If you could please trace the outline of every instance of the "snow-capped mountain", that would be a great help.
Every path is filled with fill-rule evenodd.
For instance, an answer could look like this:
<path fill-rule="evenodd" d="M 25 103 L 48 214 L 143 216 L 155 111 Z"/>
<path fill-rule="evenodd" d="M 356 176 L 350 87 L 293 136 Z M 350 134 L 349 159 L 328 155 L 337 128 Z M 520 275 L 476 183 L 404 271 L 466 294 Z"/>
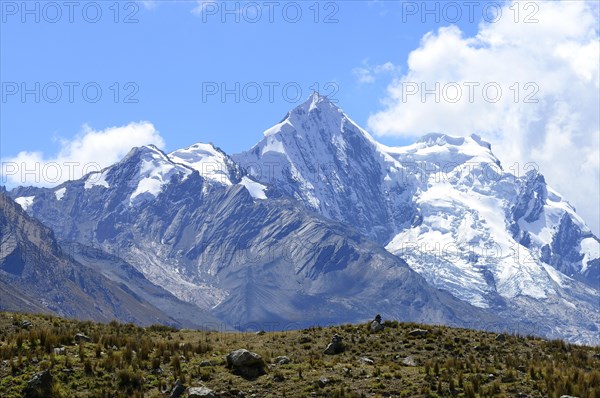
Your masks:
<path fill-rule="evenodd" d="M 389 251 L 403 258 L 430 283 L 476 306 L 515 313 L 531 318 L 560 318 L 562 313 L 587 325 L 594 335 L 600 322 L 598 307 L 599 241 L 567 202 L 547 185 L 542 175 L 533 169 L 521 177 L 505 171 L 487 143 L 477 136 L 457 138 L 439 134 L 429 134 L 414 144 L 404 147 L 388 147 L 378 143 L 325 97 L 313 95 L 307 102 L 292 111 L 278 124 L 264 133 L 264 138 L 250 150 L 233 157 L 249 174 L 299 200 L 307 207 L 329 217 L 357 227 L 364 234 L 385 245 Z M 578 339 L 576 330 L 570 337 Z"/>
<path fill-rule="evenodd" d="M 21 188 L 10 193 L 17 197 L 33 197 L 27 211 L 53 228 L 61 239 L 91 244 L 133 265 L 150 281 L 167 289 L 179 298 L 204 308 L 234 326 L 261 328 L 268 327 L 288 328 L 335 322 L 346 322 L 370 319 L 374 310 L 390 317 L 425 322 L 501 328 L 504 323 L 499 317 L 476 308 L 430 286 L 400 259 L 345 225 L 310 212 L 291 198 L 268 199 L 266 187 L 245 176 L 225 181 L 200 175 L 198 171 L 184 164 L 196 165 L 203 160 L 191 153 L 185 160 L 179 151 L 178 164 L 154 147 L 135 148 L 120 162 L 102 171 L 51 189 Z M 206 147 L 197 146 L 204 154 Z M 232 164 L 229 159 L 221 164 Z"/>
<path fill-rule="evenodd" d="M 488 144 L 476 135 L 460 138 L 434 133 L 406 147 L 387 147 L 377 142 L 325 97 L 315 94 L 265 133 L 263 139 L 249 151 L 231 156 L 209 144 L 199 143 L 166 155 L 152 146 L 133 149 L 122 161 L 102 171 L 51 189 L 17 188 L 9 194 L 31 214 L 53 228 L 61 239 L 94 244 L 134 265 L 149 280 L 166 288 L 179 298 L 208 309 L 231 324 L 249 325 L 255 322 L 294 322 L 300 325 L 367 319 L 373 311 L 404 319 L 458 324 L 478 328 L 491 325 L 512 331 L 564 338 L 576 342 L 600 343 L 599 241 L 564 198 L 547 186 L 543 176 L 534 169 L 523 175 L 504 170 Z"/>

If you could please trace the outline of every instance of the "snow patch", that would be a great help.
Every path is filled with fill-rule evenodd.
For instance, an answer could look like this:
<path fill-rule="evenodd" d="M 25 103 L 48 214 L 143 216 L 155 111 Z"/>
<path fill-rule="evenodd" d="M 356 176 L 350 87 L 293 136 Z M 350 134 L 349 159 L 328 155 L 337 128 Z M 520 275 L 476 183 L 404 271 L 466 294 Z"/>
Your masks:
<path fill-rule="evenodd" d="M 20 197 L 15 199 L 15 202 L 19 204 L 25 211 L 32 205 L 35 198 L 35 196 L 30 196 L 28 197 Z"/>
<path fill-rule="evenodd" d="M 59 189 L 54 192 L 56 199 L 57 200 L 61 200 L 63 197 L 66 191 L 66 187 L 64 187 Z"/>
<path fill-rule="evenodd" d="M 240 185 L 243 185 L 248 191 L 253 198 L 263 200 L 267 199 L 265 192 L 267 187 L 250 179 L 247 177 L 243 177 Z"/>
<path fill-rule="evenodd" d="M 95 186 L 100 186 L 105 188 L 109 188 L 109 184 L 106 180 L 108 170 L 105 170 L 101 172 L 96 172 L 90 173 L 90 174 L 87 178 L 84 185 L 84 189 L 90 189 Z"/>

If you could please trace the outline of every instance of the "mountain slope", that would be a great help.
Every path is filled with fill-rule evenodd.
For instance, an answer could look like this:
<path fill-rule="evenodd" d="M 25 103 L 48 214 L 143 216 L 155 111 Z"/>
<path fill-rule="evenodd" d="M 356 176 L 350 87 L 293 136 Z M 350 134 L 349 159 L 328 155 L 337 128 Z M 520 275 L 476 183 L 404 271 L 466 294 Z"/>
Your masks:
<path fill-rule="evenodd" d="M 64 254 L 58 245 L 51 230 L 30 217 L 13 201 L 0 191 L 0 272 L 2 279 L 0 286 L 2 309 L 13 310 L 38 310 L 83 319 L 106 321 L 114 319 L 142 324 L 164 323 L 169 324 L 177 324 L 177 322 L 149 304 L 130 294 L 123 288 L 82 266 Z"/>
<path fill-rule="evenodd" d="M 121 162 L 101 171 L 103 183 L 85 187 L 86 183 L 97 176 L 89 175 L 78 181 L 69 182 L 53 189 L 17 190 L 12 194 L 35 196 L 28 211 L 52 227 L 60 238 L 89 243 L 118 256 L 134 266 L 152 282 L 165 288 L 181 299 L 207 309 L 234 326 L 252 328 L 275 323 L 281 328 L 369 319 L 375 311 L 397 318 L 426 322 L 501 328 L 503 321 L 431 287 L 401 260 L 347 226 L 313 214 L 289 198 L 261 199 L 248 187 L 250 178 L 231 185 L 200 176 L 198 172 L 182 164 L 176 164 L 152 147 L 135 148 Z M 156 177 L 162 187 L 144 201 L 131 200 L 146 175 L 158 175 L 166 169 L 170 178 Z M 147 169 L 147 158 L 155 159 L 154 170 Z"/>
<path fill-rule="evenodd" d="M 289 113 L 284 120 L 265 132 L 263 139 L 249 151 L 233 156 L 245 170 L 257 180 L 300 201 L 304 206 L 325 216 L 354 226 L 405 260 L 430 283 L 474 305 L 521 319 L 533 316 L 553 336 L 568 335 L 573 341 L 587 341 L 584 335 L 596 340 L 600 319 L 598 308 L 600 242 L 563 198 L 546 185 L 543 176 L 534 169 L 521 177 L 505 171 L 487 143 L 477 136 L 459 138 L 431 133 L 414 144 L 404 147 L 388 147 L 378 143 L 326 98 L 315 94 L 306 102 Z M 580 337 L 578 328 L 585 330 Z"/>
<path fill-rule="evenodd" d="M 325 97 L 315 94 L 276 124 L 252 150 L 231 157 L 212 145 L 199 143 L 167 155 L 153 147 L 135 148 L 118 164 L 53 189 L 17 188 L 10 193 L 29 212 L 53 228 L 62 239 L 97 245 L 110 253 L 116 251 L 151 281 L 183 299 L 243 327 L 256 322 L 354 321 L 368 318 L 373 307 L 390 316 L 426 322 L 490 324 L 583 343 L 598 344 L 600 243 L 566 200 L 551 189 L 537 169 L 520 176 L 519 170 L 506 171 L 491 150 L 491 145 L 475 135 L 459 138 L 433 133 L 406 147 L 388 147 L 378 143 Z"/>

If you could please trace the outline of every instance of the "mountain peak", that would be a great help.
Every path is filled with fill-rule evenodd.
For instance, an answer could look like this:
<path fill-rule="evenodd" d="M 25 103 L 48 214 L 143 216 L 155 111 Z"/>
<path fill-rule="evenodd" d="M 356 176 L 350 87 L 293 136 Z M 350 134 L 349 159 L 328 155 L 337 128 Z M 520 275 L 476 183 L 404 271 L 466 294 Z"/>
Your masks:
<path fill-rule="evenodd" d="M 475 134 L 471 134 L 470 136 L 462 137 L 451 136 L 446 134 L 440 133 L 434 132 L 436 133 L 430 133 L 423 136 L 415 142 L 418 143 L 427 144 L 428 146 L 437 145 L 441 145 L 462 146 L 466 144 L 475 143 L 478 145 L 491 150 L 491 144 L 483 140 L 479 135 Z"/>
<path fill-rule="evenodd" d="M 308 97 L 309 98 L 289 113 L 294 114 L 300 115 L 309 114 L 315 111 L 322 112 L 331 112 L 334 114 L 342 113 L 341 109 L 338 107 L 326 96 L 315 91 Z"/>
<path fill-rule="evenodd" d="M 197 143 L 186 148 L 177 150 L 168 155 L 169 159 L 175 163 L 184 165 L 199 172 L 202 177 L 226 185 L 232 185 L 238 172 L 234 163 L 225 152 L 211 143 L 207 144 L 203 143 Z"/>

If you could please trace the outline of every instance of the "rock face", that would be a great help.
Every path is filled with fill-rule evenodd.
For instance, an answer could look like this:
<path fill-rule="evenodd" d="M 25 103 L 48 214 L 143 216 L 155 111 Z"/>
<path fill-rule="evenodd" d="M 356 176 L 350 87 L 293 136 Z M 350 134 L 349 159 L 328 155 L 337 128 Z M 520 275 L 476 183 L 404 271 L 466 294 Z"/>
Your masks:
<path fill-rule="evenodd" d="M 254 379 L 266 373 L 265 370 L 265 364 L 261 356 L 257 354 L 244 349 L 239 349 L 229 353 L 226 357 L 227 366 L 236 374 L 248 379 Z"/>
<path fill-rule="evenodd" d="M 28 382 L 23 394 L 25 398 L 46 398 L 51 396 L 51 392 L 53 384 L 53 377 L 49 369 L 48 370 L 35 374 Z"/>
<path fill-rule="evenodd" d="M 345 346 L 343 343 L 343 338 L 337 334 L 332 337 L 332 341 L 328 345 L 324 351 L 324 354 L 329 355 L 333 355 L 341 353 L 345 351 Z"/>

